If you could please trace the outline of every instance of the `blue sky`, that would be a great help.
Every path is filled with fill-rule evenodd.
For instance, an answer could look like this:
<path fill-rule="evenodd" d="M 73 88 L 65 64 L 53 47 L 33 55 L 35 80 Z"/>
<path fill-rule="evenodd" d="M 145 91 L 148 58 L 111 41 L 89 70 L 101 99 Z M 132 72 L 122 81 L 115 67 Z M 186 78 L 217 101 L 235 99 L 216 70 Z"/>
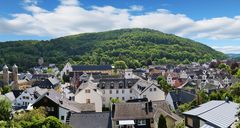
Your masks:
<path fill-rule="evenodd" d="M 124 28 L 149 28 L 158 30 L 167 33 L 169 33 L 199 41 L 225 53 L 240 53 L 240 0 L 180 0 L 0 0 L 0 41 L 17 40 L 26 40 L 30 39 L 45 40 L 62 36 L 87 32 L 96 32 Z"/>

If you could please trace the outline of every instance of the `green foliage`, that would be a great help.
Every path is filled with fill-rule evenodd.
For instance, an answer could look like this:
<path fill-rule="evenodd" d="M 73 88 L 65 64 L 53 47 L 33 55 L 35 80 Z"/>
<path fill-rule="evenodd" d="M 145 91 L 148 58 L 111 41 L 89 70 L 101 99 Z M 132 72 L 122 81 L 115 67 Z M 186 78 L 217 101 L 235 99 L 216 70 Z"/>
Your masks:
<path fill-rule="evenodd" d="M 231 74 L 231 70 L 230 66 L 223 63 L 222 63 L 220 64 L 219 64 L 218 68 L 221 69 L 225 70 L 226 71 L 230 74 Z"/>
<path fill-rule="evenodd" d="M 126 69 L 127 67 L 126 63 L 123 61 L 118 61 L 114 62 L 114 68 L 117 69 Z"/>
<path fill-rule="evenodd" d="M 178 106 L 178 109 L 180 112 L 184 112 L 189 110 L 192 109 L 193 106 L 192 103 L 186 103 Z"/>
<path fill-rule="evenodd" d="M 3 86 L 0 90 L 2 95 L 3 95 L 11 91 L 11 86 L 7 85 L 5 86 Z"/>
<path fill-rule="evenodd" d="M 4 98 L 0 98 L 0 120 L 2 120 L 6 121 L 10 119 L 10 114 L 12 109 L 12 105 L 10 101 L 8 99 Z"/>
<path fill-rule="evenodd" d="M 238 69 L 235 76 L 238 78 L 240 78 L 240 69 Z"/>
<path fill-rule="evenodd" d="M 113 103 L 120 103 L 122 101 L 120 99 L 116 98 L 112 98 L 111 101 Z"/>
<path fill-rule="evenodd" d="M 176 128 L 185 128 L 185 124 L 183 120 L 182 122 L 178 123 L 175 127 Z"/>
<path fill-rule="evenodd" d="M 64 124 L 55 117 L 49 116 L 50 117 L 46 117 L 46 112 L 44 108 L 38 108 L 40 109 L 35 109 L 31 111 L 18 113 L 14 115 L 14 116 L 13 120 L 12 120 L 7 123 L 8 125 L 4 127 L 8 127 L 25 128 L 70 128 L 70 126 Z"/>
<path fill-rule="evenodd" d="M 235 102 L 240 103 L 240 83 L 238 83 L 234 84 L 232 87 L 231 85 L 230 92 L 230 93 L 232 97 Z"/>
<path fill-rule="evenodd" d="M 12 65 L 16 62 L 19 66 L 19 70 L 27 69 L 37 65 L 37 59 L 43 56 L 45 64 L 52 63 L 56 63 L 59 67 L 66 61 L 70 61 L 74 64 L 98 65 L 99 64 L 113 64 L 115 61 L 120 60 L 125 61 L 128 67 L 132 68 L 154 64 L 162 64 L 173 63 L 171 64 L 187 63 L 193 61 L 197 61 L 205 62 L 214 58 L 217 59 L 222 59 L 227 57 L 222 53 L 218 52 L 207 46 L 191 40 L 170 34 L 165 34 L 158 31 L 147 29 L 122 29 L 113 31 L 94 33 L 88 33 L 64 37 L 59 38 L 48 41 L 15 41 L 3 43 L 0 43 L 0 64 L 6 63 Z"/>
<path fill-rule="evenodd" d="M 166 80 L 163 76 L 159 76 L 157 79 L 158 84 L 159 84 L 161 89 L 163 89 L 163 90 L 166 94 L 172 89 L 171 85 L 168 84 Z"/>
<path fill-rule="evenodd" d="M 158 128 L 167 128 L 166 120 L 164 116 L 162 115 L 160 115 L 158 122 Z"/>
<path fill-rule="evenodd" d="M 64 83 L 66 82 L 70 82 L 70 80 L 69 76 L 64 73 L 62 79 Z"/>

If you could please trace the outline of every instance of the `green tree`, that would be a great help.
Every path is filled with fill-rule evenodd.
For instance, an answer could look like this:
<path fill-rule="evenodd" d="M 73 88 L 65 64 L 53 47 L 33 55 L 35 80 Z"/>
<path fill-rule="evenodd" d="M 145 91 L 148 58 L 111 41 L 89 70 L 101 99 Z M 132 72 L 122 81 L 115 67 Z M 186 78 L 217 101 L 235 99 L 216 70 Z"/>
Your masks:
<path fill-rule="evenodd" d="M 111 101 L 113 103 L 120 103 L 122 101 L 118 98 L 112 98 Z"/>
<path fill-rule="evenodd" d="M 4 98 L 0 98 L 0 120 L 8 121 L 9 120 L 11 115 L 10 114 L 12 109 L 12 105 L 10 101 L 8 99 Z"/>
<path fill-rule="evenodd" d="M 209 99 L 212 100 L 221 100 L 222 99 L 220 93 L 218 92 L 213 92 L 209 95 Z"/>
<path fill-rule="evenodd" d="M 183 120 L 182 122 L 178 123 L 175 128 L 185 128 L 185 124 Z"/>
<path fill-rule="evenodd" d="M 163 76 L 158 76 L 157 79 L 158 84 L 159 84 L 161 89 L 167 94 L 172 88 L 171 85 L 168 84 L 166 80 Z"/>
<path fill-rule="evenodd" d="M 126 63 L 123 61 L 118 61 L 114 62 L 114 68 L 117 69 L 126 69 L 127 67 Z"/>
<path fill-rule="evenodd" d="M 235 76 L 238 78 L 240 78 L 240 69 L 238 69 Z"/>
<path fill-rule="evenodd" d="M 158 121 L 158 128 L 167 128 L 166 120 L 164 116 L 161 114 Z"/>
<path fill-rule="evenodd" d="M 209 97 L 208 96 L 204 90 L 201 90 L 197 92 L 197 100 L 196 98 L 197 102 L 197 106 L 198 105 L 208 102 L 206 101 L 209 101 Z"/>
<path fill-rule="evenodd" d="M 11 86 L 7 85 L 5 86 L 3 86 L 1 90 L 1 92 L 3 95 L 11 91 Z"/>

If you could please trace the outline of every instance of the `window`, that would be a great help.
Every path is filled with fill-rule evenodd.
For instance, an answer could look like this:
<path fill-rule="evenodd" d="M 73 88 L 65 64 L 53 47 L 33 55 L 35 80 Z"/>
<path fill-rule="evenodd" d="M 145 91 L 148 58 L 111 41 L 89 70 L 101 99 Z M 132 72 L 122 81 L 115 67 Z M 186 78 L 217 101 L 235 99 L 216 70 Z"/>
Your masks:
<path fill-rule="evenodd" d="M 108 98 L 111 100 L 112 98 L 113 97 Z"/>
<path fill-rule="evenodd" d="M 125 99 L 123 96 L 122 98 L 123 102 Z"/>
<path fill-rule="evenodd" d="M 61 116 L 61 120 L 64 120 L 64 116 Z"/>
<path fill-rule="evenodd" d="M 146 120 L 138 120 L 137 123 L 139 125 L 146 125 Z"/>
<path fill-rule="evenodd" d="M 112 90 L 110 90 L 109 93 L 112 94 Z"/>
<path fill-rule="evenodd" d="M 122 90 L 122 94 L 124 94 L 124 90 Z"/>
<path fill-rule="evenodd" d="M 148 89 L 151 91 L 149 92 L 152 92 L 152 88 Z"/>
<path fill-rule="evenodd" d="M 130 88 L 130 93 L 132 93 L 132 90 Z"/>
<path fill-rule="evenodd" d="M 28 99 L 30 98 L 26 96 L 25 98 Z"/>
<path fill-rule="evenodd" d="M 155 91 L 158 89 L 154 88 L 154 92 Z"/>
<path fill-rule="evenodd" d="M 116 94 L 120 93 L 119 92 L 119 90 L 116 90 Z"/>
<path fill-rule="evenodd" d="M 86 103 L 90 104 L 90 102 L 91 104 L 90 99 L 86 99 Z"/>
<path fill-rule="evenodd" d="M 146 98 L 146 95 L 143 95 L 143 98 Z"/>
<path fill-rule="evenodd" d="M 132 97 L 130 97 L 130 100 L 132 100 Z"/>
<path fill-rule="evenodd" d="M 85 92 L 86 93 L 90 93 L 90 89 L 86 89 Z"/>

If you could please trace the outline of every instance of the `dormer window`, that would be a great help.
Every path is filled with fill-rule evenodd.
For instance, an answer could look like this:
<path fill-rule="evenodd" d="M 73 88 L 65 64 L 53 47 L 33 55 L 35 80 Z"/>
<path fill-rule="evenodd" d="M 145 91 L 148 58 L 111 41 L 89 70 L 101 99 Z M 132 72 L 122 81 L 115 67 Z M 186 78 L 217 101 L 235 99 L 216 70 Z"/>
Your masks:
<path fill-rule="evenodd" d="M 106 88 L 105 87 L 105 82 L 103 82 L 102 85 L 102 89 Z"/>
<path fill-rule="evenodd" d="M 131 88 L 132 83 L 129 81 L 128 84 L 128 88 Z"/>

